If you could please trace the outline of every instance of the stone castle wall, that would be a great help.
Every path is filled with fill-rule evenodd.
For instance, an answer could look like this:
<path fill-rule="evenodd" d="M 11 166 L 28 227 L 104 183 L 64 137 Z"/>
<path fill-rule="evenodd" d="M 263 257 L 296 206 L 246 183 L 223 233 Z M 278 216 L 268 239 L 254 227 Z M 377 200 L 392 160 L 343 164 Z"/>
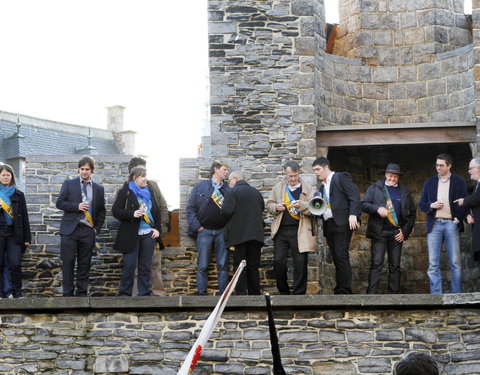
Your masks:
<path fill-rule="evenodd" d="M 368 65 L 383 65 L 414 64 L 430 62 L 434 59 L 434 54 L 444 52 L 471 44 L 472 38 L 464 11 L 464 0 L 439 0 L 425 1 L 403 0 L 371 0 L 367 1 L 359 0 L 339 0 L 339 7 L 340 24 L 333 54 L 353 58 L 364 59 Z"/>
<path fill-rule="evenodd" d="M 176 374 L 216 302 L 214 297 L 119 298 L 72 298 L 9 300 L 1 300 L 0 331 L 1 354 L 0 374 L 26 373 L 43 374 L 153 374 L 172 375 Z M 449 302 L 442 302 L 442 296 L 415 296 L 413 301 L 407 298 L 351 296 L 346 300 L 338 296 L 273 296 L 274 314 L 283 366 L 287 374 L 330 374 L 341 375 L 391 373 L 395 363 L 411 350 L 427 352 L 433 356 L 444 374 L 478 374 L 480 366 L 478 351 L 480 332 L 479 297 Z M 209 341 L 204 349 L 193 374 L 272 374 L 272 363 L 267 316 L 262 295 L 255 297 L 232 297 Z"/>
<path fill-rule="evenodd" d="M 321 53 L 323 71 L 318 68 L 318 79 L 319 85 L 316 89 L 318 126 L 334 125 L 441 122 L 451 122 L 474 119 L 475 113 L 475 89 L 473 73 L 474 59 L 472 45 L 457 49 L 436 55 L 431 62 L 416 64 L 398 63 L 393 66 L 374 66 L 366 65 L 364 60 L 357 60 Z M 395 55 L 396 60 L 400 57 Z"/>

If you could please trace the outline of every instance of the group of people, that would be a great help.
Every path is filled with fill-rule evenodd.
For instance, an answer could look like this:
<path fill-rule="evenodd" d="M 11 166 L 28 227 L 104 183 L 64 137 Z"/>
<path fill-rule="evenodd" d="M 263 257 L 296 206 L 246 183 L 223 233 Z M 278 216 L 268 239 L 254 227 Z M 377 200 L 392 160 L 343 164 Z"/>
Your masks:
<path fill-rule="evenodd" d="M 288 161 L 283 165 L 284 178 L 274 186 L 266 203 L 266 209 L 274 218 L 271 224 L 271 235 L 274 245 L 274 273 L 279 294 L 305 294 L 307 290 L 308 270 L 308 253 L 317 249 L 318 220 L 320 216 L 325 237 L 335 266 L 335 294 L 352 294 L 352 275 L 349 254 L 350 242 L 354 231 L 359 228 L 362 211 L 368 214 L 366 237 L 371 239 L 371 262 L 367 294 L 378 294 L 386 254 L 388 257 L 388 293 L 400 293 L 402 246 L 414 229 L 417 208 L 410 189 L 400 179 L 404 173 L 397 163 L 389 163 L 383 172 L 385 176 L 369 186 L 362 199 L 350 173 L 332 171 L 328 158 L 320 157 L 313 162 L 313 171 L 321 184 L 318 190 L 300 177 L 300 165 L 295 161 Z M 236 295 L 251 295 L 260 294 L 259 270 L 261 249 L 264 242 L 264 202 L 259 190 L 248 184 L 242 171 L 233 171 L 227 183 L 229 165 L 215 160 L 211 167 L 210 179 L 199 182 L 191 191 L 186 210 L 190 236 L 196 238 L 198 267 L 197 272 L 198 295 L 207 295 L 209 257 L 211 250 L 215 248 L 219 292 L 223 293 L 228 281 L 228 249 L 232 251 L 234 267 L 245 258 L 248 270 L 241 275 L 236 288 Z M 449 260 L 451 272 L 450 293 L 462 293 L 462 267 L 459 235 L 464 229 L 464 221 L 469 224 L 480 221 L 480 158 L 471 159 L 468 172 L 477 185 L 469 196 L 465 179 L 451 173 L 452 156 L 440 153 L 436 158 L 436 174 L 425 181 L 418 206 L 426 215 L 426 228 L 429 260 L 428 273 L 431 294 L 443 294 L 440 261 L 443 243 Z M 480 226 L 473 226 L 472 248 L 476 260 L 480 261 Z M 309 206 L 313 198 L 319 196 L 324 204 L 321 215 Z M 290 254 L 293 266 L 293 285 L 289 286 L 287 261 Z"/>
<path fill-rule="evenodd" d="M 359 227 L 362 211 L 369 215 L 366 236 L 371 239 L 371 263 L 367 293 L 374 294 L 378 292 L 385 255 L 388 254 L 388 293 L 400 293 L 400 266 L 402 246 L 412 232 L 416 217 L 416 206 L 409 188 L 399 180 L 403 172 L 398 164 L 389 163 L 384 171 L 384 176 L 369 187 L 362 199 L 350 173 L 332 171 L 328 158 L 320 157 L 313 162 L 313 171 L 321 185 L 319 191 L 300 177 L 300 165 L 295 161 L 287 161 L 283 167 L 284 178 L 274 186 L 266 203 L 261 193 L 247 182 L 243 171 L 237 170 L 229 174 L 229 166 L 216 160 L 211 167 L 209 179 L 197 183 L 191 191 L 186 209 L 189 235 L 196 239 L 197 263 L 196 283 L 199 295 L 207 295 L 210 253 L 215 250 L 219 292 L 223 293 L 229 281 L 228 258 L 231 250 L 235 269 L 245 259 L 247 265 L 236 286 L 236 295 L 260 295 L 259 269 L 264 238 L 264 209 L 272 215 L 271 234 L 274 245 L 274 272 L 279 294 L 305 294 L 307 290 L 308 270 L 308 252 L 317 250 L 318 217 L 309 204 L 313 197 L 320 197 L 324 203 L 321 218 L 323 230 L 335 267 L 335 294 L 352 294 L 352 275 L 349 256 L 349 247 L 353 232 Z M 166 295 L 161 279 L 156 271 L 161 260 L 153 255 L 155 247 L 163 248 L 162 238 L 168 231 L 168 210 L 166 202 L 157 184 L 147 179 L 146 160 L 134 156 L 130 161 L 128 178 L 116 195 L 111 214 L 120 222 L 114 248 L 124 255 L 118 296 L 131 296 L 136 288 L 139 296 Z M 451 273 L 450 293 L 462 293 L 462 268 L 459 233 L 463 231 L 464 223 L 473 224 L 480 221 L 480 158 L 472 159 L 469 166 L 470 177 L 478 183 L 469 196 L 465 179 L 451 174 L 452 160 L 451 155 L 441 154 L 436 157 L 436 174 L 425 181 L 418 206 L 425 213 L 429 261 L 428 272 L 431 294 L 443 294 L 440 259 L 443 243 L 450 263 Z M 78 177 L 64 180 L 55 206 L 64 212 L 60 225 L 63 296 L 87 296 L 92 255 L 106 216 L 104 187 L 93 181 L 94 160 L 86 155 L 78 161 Z M 10 165 L 0 164 L 0 292 L 4 298 L 10 289 L 14 299 L 22 296 L 21 256 L 32 240 L 25 196 L 16 186 L 14 171 Z M 480 261 L 480 226 L 473 225 L 472 247 L 476 260 Z M 293 286 L 289 286 L 287 261 L 290 254 L 293 262 Z M 152 274 L 152 258 L 155 262 Z"/>
<path fill-rule="evenodd" d="M 138 295 L 144 296 L 152 294 L 166 295 L 161 279 L 155 271 L 154 285 L 152 289 L 152 262 L 155 245 L 163 249 L 162 236 L 167 233 L 168 221 L 168 210 L 166 202 L 157 184 L 147 180 L 146 160 L 137 157 L 130 159 L 128 178 L 119 191 L 112 207 L 112 215 L 120 221 L 114 249 L 123 253 L 123 264 L 118 296 L 132 296 L 136 280 Z M 56 204 L 57 208 L 63 211 L 59 232 L 61 237 L 62 287 L 64 297 L 88 295 L 89 276 L 92 256 L 97 243 L 96 239 L 104 224 L 106 213 L 104 187 L 92 180 L 95 165 L 93 158 L 86 156 L 78 161 L 78 177 L 64 180 Z M 0 275 L 0 290 L 5 298 L 8 289 L 7 282 L 11 280 L 11 292 L 14 299 L 22 296 L 22 281 L 21 260 L 22 254 L 31 242 L 31 235 L 25 195 L 17 188 L 13 168 L 6 164 L 0 164 Z M 138 276 L 134 275 L 138 267 Z"/>

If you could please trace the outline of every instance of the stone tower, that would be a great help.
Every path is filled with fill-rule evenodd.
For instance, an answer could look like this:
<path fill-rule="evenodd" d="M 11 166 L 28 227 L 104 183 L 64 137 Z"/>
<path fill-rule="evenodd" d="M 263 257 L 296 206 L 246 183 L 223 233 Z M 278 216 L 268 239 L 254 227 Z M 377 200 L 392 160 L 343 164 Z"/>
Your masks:
<path fill-rule="evenodd" d="M 439 152 L 448 152 L 455 156 L 456 174 L 465 175 L 464 166 L 477 148 L 476 105 L 476 80 L 480 78 L 474 71 L 478 59 L 473 52 L 478 44 L 476 15 L 478 10 L 474 4 L 472 32 L 469 28 L 469 20 L 463 13 L 463 0 L 340 0 L 340 22 L 335 39 L 326 31 L 324 0 L 253 0 L 248 2 L 209 0 L 209 27 L 211 142 L 211 158 L 183 159 L 181 167 L 181 203 L 186 203 L 190 189 L 199 178 L 205 178 L 212 159 L 222 159 L 234 169 L 243 169 L 252 185 L 260 189 L 266 198 L 281 174 L 282 163 L 291 159 L 299 161 L 307 178 L 315 184 L 310 165 L 316 156 L 328 155 L 334 169 L 350 171 L 362 192 L 379 177 L 387 162 L 397 162 L 408 172 L 404 177 L 414 192 L 417 201 L 425 178 L 435 173 L 434 158 Z M 413 238 L 405 246 L 403 292 L 428 292 L 426 244 L 423 215 L 419 214 Z M 330 255 L 320 234 L 318 253 L 309 256 L 309 293 L 331 293 L 333 273 Z M 369 241 L 364 238 L 364 228 L 356 233 L 351 249 L 356 293 L 364 293 L 369 263 Z M 262 281 L 264 290 L 275 291 L 272 270 L 272 240 L 267 240 L 262 256 Z M 179 277 L 194 289 L 194 269 L 190 272 L 179 271 Z M 472 289 L 478 268 L 466 271 L 466 290 Z M 184 236 L 187 258 L 194 264 L 194 243 Z M 462 241 L 465 254 L 464 264 L 470 264 L 467 235 Z M 332 46 L 333 54 L 327 53 L 327 39 Z M 184 215 L 181 232 L 186 233 Z"/>

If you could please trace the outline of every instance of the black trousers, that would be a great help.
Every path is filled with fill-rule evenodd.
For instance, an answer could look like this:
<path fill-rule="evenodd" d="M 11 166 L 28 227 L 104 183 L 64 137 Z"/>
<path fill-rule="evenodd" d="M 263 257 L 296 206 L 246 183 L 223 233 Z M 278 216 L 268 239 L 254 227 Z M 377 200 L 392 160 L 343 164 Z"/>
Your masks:
<path fill-rule="evenodd" d="M 242 260 L 246 260 L 246 266 L 244 270 L 240 275 L 235 288 L 236 295 L 261 295 L 260 288 L 259 269 L 261 254 L 261 250 L 263 243 L 254 240 L 236 245 L 233 256 L 233 262 L 234 270 L 235 272 Z"/>
<path fill-rule="evenodd" d="M 12 284 L 12 294 L 14 298 L 22 297 L 22 275 L 21 262 L 23 247 L 15 242 L 14 237 L 13 226 L 0 226 L 0 293 L 3 294 L 4 288 L 4 272 L 6 271 L 10 273 L 11 282 Z M 6 266 L 4 263 L 6 257 L 8 260 L 8 270 L 5 270 Z"/>
<path fill-rule="evenodd" d="M 308 253 L 306 252 L 300 253 L 298 247 L 297 232 L 298 234 L 298 226 L 280 226 L 280 227 L 274 238 L 274 272 L 275 274 L 277 287 L 280 293 L 286 295 L 291 294 L 289 285 L 288 284 L 288 270 L 287 263 L 289 249 L 292 257 L 294 273 L 293 278 L 293 294 L 301 295 L 306 293 L 308 274 Z"/>
<path fill-rule="evenodd" d="M 86 296 L 88 291 L 89 274 L 95 241 L 95 232 L 93 228 L 80 223 L 73 232 L 68 236 L 61 236 L 61 252 L 63 283 L 63 296 L 73 296 L 75 291 L 74 286 L 74 279 L 75 261 L 77 264 L 76 291 L 75 296 Z"/>
<path fill-rule="evenodd" d="M 349 257 L 349 247 L 353 231 L 349 229 L 349 224 L 338 226 L 332 218 L 328 220 L 324 221 L 324 233 L 331 253 L 335 268 L 336 285 L 334 289 L 334 294 L 352 294 L 351 284 L 352 282 L 352 275 Z"/>
<path fill-rule="evenodd" d="M 369 278 L 369 285 L 367 291 L 368 294 L 377 294 L 381 276 L 382 269 L 384 264 L 385 253 L 388 252 L 388 267 L 389 271 L 388 278 L 388 293 L 392 294 L 396 294 L 400 292 L 400 266 L 402 246 L 403 242 L 396 241 L 394 237 L 398 233 L 398 229 L 391 231 L 382 231 L 381 238 L 376 239 L 372 239 L 371 248 L 371 264 Z"/>

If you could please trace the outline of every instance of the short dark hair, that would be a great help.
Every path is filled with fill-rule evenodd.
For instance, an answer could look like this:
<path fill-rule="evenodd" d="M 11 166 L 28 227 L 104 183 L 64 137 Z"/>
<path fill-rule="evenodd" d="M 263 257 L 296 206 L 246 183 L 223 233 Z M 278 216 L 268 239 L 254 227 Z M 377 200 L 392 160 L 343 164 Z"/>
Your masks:
<path fill-rule="evenodd" d="M 83 166 L 88 164 L 92 172 L 94 171 L 94 164 L 95 162 L 93 158 L 89 156 L 83 156 L 78 162 L 78 168 L 80 168 Z"/>
<path fill-rule="evenodd" d="M 299 173 L 301 168 L 300 167 L 299 163 L 295 161 L 288 161 L 284 164 L 283 169 L 285 172 L 289 167 L 293 172 L 297 172 Z"/>
<path fill-rule="evenodd" d="M 325 157 L 319 157 L 312 163 L 312 167 L 319 166 L 323 167 L 327 166 L 330 167 L 330 163 L 328 159 Z"/>
<path fill-rule="evenodd" d="M 13 168 L 8 164 L 6 164 L 0 163 L 0 173 L 4 171 L 4 170 L 10 173 L 12 178 L 11 181 L 10 185 L 16 187 L 15 176 L 15 174 Z"/>
<path fill-rule="evenodd" d="M 146 160 L 140 157 L 132 157 L 129 162 L 128 165 L 128 171 L 130 172 L 132 168 L 136 167 L 140 165 L 146 166 Z"/>
<path fill-rule="evenodd" d="M 215 160 L 212 164 L 210 170 L 210 179 L 215 173 L 215 169 L 220 169 L 223 165 L 223 167 L 228 168 L 228 165 L 217 160 Z"/>
<path fill-rule="evenodd" d="M 452 165 L 453 163 L 452 155 L 451 157 L 450 155 L 445 153 L 442 153 L 438 155 L 437 154 L 436 159 L 444 160 L 447 164 L 448 165 Z"/>
<path fill-rule="evenodd" d="M 416 375 L 420 374 L 425 375 L 439 375 L 439 371 L 438 366 L 434 359 L 429 355 L 423 352 L 410 352 L 404 357 L 395 365 L 394 372 L 395 375 Z"/>
<path fill-rule="evenodd" d="M 147 169 L 143 167 L 133 167 L 129 172 L 128 181 L 133 181 L 134 179 L 134 177 L 146 176 L 147 172 Z"/>

